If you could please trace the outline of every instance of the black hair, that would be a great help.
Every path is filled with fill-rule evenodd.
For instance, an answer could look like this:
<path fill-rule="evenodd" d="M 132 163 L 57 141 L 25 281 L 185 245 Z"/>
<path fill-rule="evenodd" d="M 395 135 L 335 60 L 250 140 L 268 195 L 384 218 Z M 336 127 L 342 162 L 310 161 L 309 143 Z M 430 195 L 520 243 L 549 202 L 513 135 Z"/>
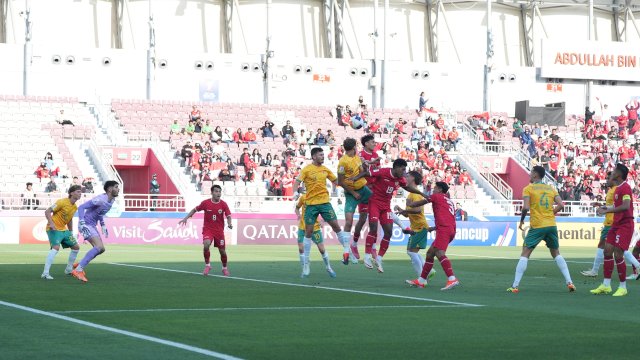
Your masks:
<path fill-rule="evenodd" d="M 447 193 L 449 189 L 449 187 L 447 183 L 443 182 L 437 182 L 436 181 L 435 186 L 441 189 L 443 193 Z"/>
<path fill-rule="evenodd" d="M 368 142 L 375 139 L 373 135 L 369 134 L 365 135 L 366 136 L 361 137 L 361 143 L 364 147 L 367 142 Z"/>
<path fill-rule="evenodd" d="M 79 185 L 73 185 L 68 189 L 68 193 L 69 195 L 74 192 L 82 189 L 83 188 Z"/>
<path fill-rule="evenodd" d="M 407 174 L 414 178 L 416 184 L 421 184 L 423 179 L 422 175 L 417 171 L 411 171 Z"/>
<path fill-rule="evenodd" d="M 532 169 L 532 171 L 538 174 L 540 179 L 542 179 L 544 178 L 546 174 L 546 170 L 541 166 L 534 166 Z"/>
<path fill-rule="evenodd" d="M 215 189 L 219 189 L 221 191 L 222 189 L 220 185 L 216 184 L 214 184 L 213 186 L 212 184 L 211 190 L 212 194 Z"/>
<path fill-rule="evenodd" d="M 619 172 L 621 174 L 622 180 L 626 180 L 628 175 L 629 171 L 628 167 L 621 163 L 617 163 L 616 166 L 615 170 Z"/>
<path fill-rule="evenodd" d="M 26 184 L 27 188 L 29 186 L 33 186 L 33 183 L 31 182 L 27 182 Z"/>
<path fill-rule="evenodd" d="M 406 161 L 403 159 L 399 158 L 399 159 L 394 160 L 392 167 L 394 168 L 401 167 L 406 167 L 408 165 Z"/>
<path fill-rule="evenodd" d="M 108 180 L 110 181 L 106 181 L 103 187 L 104 191 L 107 192 L 108 192 L 108 189 L 115 186 L 118 186 L 119 184 L 118 182 L 113 180 Z"/>
<path fill-rule="evenodd" d="M 317 153 L 322 152 L 323 152 L 323 149 L 320 147 L 313 147 L 315 148 L 311 149 L 311 155 L 312 157 L 316 155 Z"/>
<path fill-rule="evenodd" d="M 353 150 L 356 146 L 356 140 L 352 138 L 346 138 L 343 143 L 343 144 L 345 151 L 349 151 Z"/>

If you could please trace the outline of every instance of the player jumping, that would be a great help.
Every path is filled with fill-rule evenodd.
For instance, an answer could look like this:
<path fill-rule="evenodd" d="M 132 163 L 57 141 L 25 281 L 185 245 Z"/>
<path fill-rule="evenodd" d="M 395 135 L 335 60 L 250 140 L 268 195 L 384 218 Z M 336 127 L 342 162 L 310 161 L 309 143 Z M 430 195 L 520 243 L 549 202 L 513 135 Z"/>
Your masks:
<path fill-rule="evenodd" d="M 305 209 L 306 195 L 302 194 L 299 198 L 296 205 L 295 212 L 299 220 L 298 235 L 298 245 L 300 260 L 302 268 L 302 277 L 308 277 L 310 274 L 310 262 L 309 258 L 310 256 L 311 241 L 305 241 Z M 328 257 L 324 257 L 325 249 L 323 242 L 323 238 L 320 221 L 318 219 L 313 227 L 313 231 L 311 240 L 316 244 L 325 264 L 328 273 L 333 277 L 335 273 L 331 268 Z"/>
<path fill-rule="evenodd" d="M 104 216 L 111 208 L 115 200 L 119 193 L 119 185 L 117 181 L 110 180 L 104 183 L 105 194 L 99 195 L 81 205 L 78 209 L 79 221 L 79 229 L 85 240 L 89 242 L 93 247 L 84 257 L 76 268 L 71 273 L 74 277 L 83 282 L 88 282 L 84 271 L 85 267 L 97 256 L 105 252 L 105 248 L 100 235 L 97 229 L 97 225 L 99 222 L 103 235 L 108 239 L 108 231 L 104 220 Z"/>
<path fill-rule="evenodd" d="M 207 276 L 211 270 L 210 259 L 210 249 L 212 242 L 216 248 L 218 248 L 222 265 L 222 273 L 225 277 L 230 275 L 227 265 L 228 260 L 226 250 L 226 245 L 224 233 L 224 228 L 225 216 L 227 221 L 227 228 L 232 229 L 231 213 L 226 202 L 221 199 L 221 188 L 218 184 L 211 187 L 211 199 L 207 199 L 203 201 L 189 212 L 179 223 L 179 225 L 186 225 L 187 221 L 197 212 L 204 211 L 204 219 L 202 232 L 203 240 L 203 253 L 205 265 L 202 275 Z"/>
<path fill-rule="evenodd" d="M 569 291 L 573 292 L 577 290 L 572 282 L 568 267 L 566 262 L 560 254 L 559 250 L 558 233 L 556 224 L 555 215 L 563 209 L 564 205 L 557 191 L 554 187 L 542 183 L 542 180 L 545 176 L 545 169 L 541 166 L 534 166 L 531 171 L 530 176 L 530 184 L 523 189 L 523 205 L 521 219 L 519 228 L 523 231 L 524 225 L 524 220 L 530 208 L 531 210 L 530 223 L 530 228 L 524 240 L 521 256 L 516 268 L 515 279 L 511 287 L 506 290 L 514 294 L 519 292 L 519 284 L 523 275 L 526 270 L 529 258 L 535 248 L 540 242 L 544 240 L 551 254 L 564 277 Z"/>
<path fill-rule="evenodd" d="M 47 226 L 46 230 L 50 245 L 50 250 L 46 259 L 43 272 L 41 278 L 48 280 L 53 280 L 49 273 L 50 269 L 55 257 L 60 249 L 60 244 L 64 248 L 71 248 L 66 269 L 65 274 L 69 275 L 73 270 L 73 265 L 78 254 L 79 250 L 79 246 L 72 233 L 73 229 L 72 219 L 77 210 L 76 202 L 82 197 L 81 186 L 77 185 L 72 185 L 68 191 L 68 197 L 60 199 L 45 211 L 45 216 L 47 220 Z"/>
<path fill-rule="evenodd" d="M 412 280 L 405 280 L 410 285 L 416 287 L 424 288 L 428 283 L 428 276 L 432 276 L 431 271 L 433 267 L 435 256 L 439 259 L 441 265 L 447 277 L 447 284 L 440 290 L 449 290 L 461 284 L 454 274 L 451 263 L 446 255 L 446 251 L 450 242 L 454 240 L 456 233 L 456 226 L 454 205 L 448 194 L 448 185 L 444 182 L 436 182 L 431 195 L 425 196 L 424 200 L 417 201 L 413 203 L 414 207 L 421 206 L 428 203 L 432 204 L 434 214 L 435 226 L 428 228 L 428 231 L 436 230 L 436 236 L 434 241 L 427 251 L 426 258 L 419 278 Z"/>

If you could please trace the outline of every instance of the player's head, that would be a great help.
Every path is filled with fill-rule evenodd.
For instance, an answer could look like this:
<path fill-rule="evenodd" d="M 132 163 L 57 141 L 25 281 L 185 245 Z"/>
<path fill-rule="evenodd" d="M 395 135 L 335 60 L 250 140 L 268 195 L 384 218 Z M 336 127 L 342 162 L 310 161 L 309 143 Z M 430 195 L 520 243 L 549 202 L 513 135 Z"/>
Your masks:
<path fill-rule="evenodd" d="M 618 185 L 625 181 L 627 178 L 629 170 L 625 165 L 621 163 L 617 163 L 614 170 L 612 171 L 611 176 L 612 182 L 617 185 Z"/>
<path fill-rule="evenodd" d="M 361 138 L 361 143 L 364 148 L 365 149 L 369 152 L 373 152 L 375 148 L 375 139 L 373 135 L 372 134 L 368 134 L 362 137 Z"/>
<path fill-rule="evenodd" d="M 108 180 L 110 181 L 105 182 L 104 187 L 103 186 L 105 192 L 108 195 L 112 197 L 117 197 L 119 193 L 119 184 L 118 182 L 113 180 Z"/>
<path fill-rule="evenodd" d="M 612 172 L 610 171 L 611 172 L 607 172 L 606 182 L 606 186 L 609 187 L 616 186 L 616 185 L 612 180 Z"/>
<path fill-rule="evenodd" d="M 216 184 L 211 187 L 212 200 L 217 202 L 218 201 L 219 201 L 221 197 L 222 189 L 220 185 L 219 185 Z"/>
<path fill-rule="evenodd" d="M 448 184 L 444 182 L 436 182 L 434 187 L 433 190 L 434 193 L 440 193 L 445 194 L 448 192 L 449 188 Z"/>
<path fill-rule="evenodd" d="M 408 163 L 403 159 L 399 158 L 399 159 L 394 160 L 391 172 L 392 172 L 393 176 L 397 177 L 401 177 L 404 176 Z"/>
<path fill-rule="evenodd" d="M 79 185 L 72 185 L 68 190 L 68 194 L 70 199 L 74 201 L 74 202 L 80 199 L 82 195 L 82 190 L 81 192 L 82 187 Z"/>
<path fill-rule="evenodd" d="M 343 143 L 344 150 L 347 152 L 351 151 L 355 149 L 357 144 L 356 140 L 352 138 L 346 138 Z"/>
<path fill-rule="evenodd" d="M 421 184 L 422 182 L 422 175 L 417 171 L 409 171 L 407 175 L 407 182 L 409 186 L 417 186 Z"/>
<path fill-rule="evenodd" d="M 530 182 L 533 183 L 542 181 L 542 180 L 545 176 L 546 172 L 543 166 L 534 166 L 531 171 L 530 174 Z"/>
<path fill-rule="evenodd" d="M 323 164 L 324 160 L 324 153 L 322 148 L 320 147 L 314 147 L 311 151 L 311 157 L 313 161 L 314 164 L 319 165 Z"/>

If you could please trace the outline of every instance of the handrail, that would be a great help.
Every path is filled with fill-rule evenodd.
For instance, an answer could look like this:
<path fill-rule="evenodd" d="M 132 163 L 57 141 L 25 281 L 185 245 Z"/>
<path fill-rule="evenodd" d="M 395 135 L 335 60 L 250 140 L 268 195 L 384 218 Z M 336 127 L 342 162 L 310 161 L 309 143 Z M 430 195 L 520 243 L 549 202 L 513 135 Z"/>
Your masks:
<path fill-rule="evenodd" d="M 123 209 L 123 211 L 150 211 L 152 209 L 159 211 L 165 211 L 184 212 L 186 208 L 184 196 L 178 194 L 123 194 L 117 198 L 119 208 Z M 34 198 L 24 198 L 18 193 L 0 193 L 0 203 L 2 210 L 43 210 L 54 204 L 57 200 L 66 196 L 63 192 L 55 192 L 53 193 L 34 193 Z M 80 199 L 76 204 L 80 205 L 100 193 L 84 193 Z"/>
<path fill-rule="evenodd" d="M 501 178 L 494 173 L 484 167 L 480 164 L 480 160 L 478 154 L 466 154 L 461 156 L 464 158 L 467 157 L 467 162 L 473 167 L 507 200 L 513 199 L 513 189 Z"/>
<path fill-rule="evenodd" d="M 121 186 L 121 189 L 124 189 L 124 183 L 116 168 L 113 165 L 113 159 L 104 152 L 100 146 L 96 143 L 94 139 L 86 141 L 88 145 L 89 154 L 92 159 L 94 163 L 98 168 L 98 170 L 105 179 L 110 179 L 118 181 Z"/>

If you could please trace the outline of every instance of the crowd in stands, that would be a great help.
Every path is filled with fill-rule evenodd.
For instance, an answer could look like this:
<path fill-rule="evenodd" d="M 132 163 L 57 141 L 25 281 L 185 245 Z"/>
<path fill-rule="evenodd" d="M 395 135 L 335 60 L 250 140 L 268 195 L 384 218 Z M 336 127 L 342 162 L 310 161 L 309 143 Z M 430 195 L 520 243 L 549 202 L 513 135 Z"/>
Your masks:
<path fill-rule="evenodd" d="M 640 183 L 638 177 L 640 158 L 639 145 L 636 141 L 636 136 L 640 136 L 640 124 L 637 111 L 640 106 L 636 101 L 626 105 L 626 110 L 621 110 L 619 116 L 610 116 L 594 117 L 595 112 L 586 107 L 584 117 L 575 117 L 582 135 L 574 141 L 568 141 L 558 128 L 536 123 L 532 125 L 517 119 L 513 125 L 513 136 L 519 138 L 522 145 L 534 162 L 543 166 L 556 181 L 560 196 L 567 201 L 603 200 L 606 195 L 606 182 L 607 174 L 614 169 L 616 163 L 621 162 L 630 168 L 628 181 L 633 189 L 636 199 L 640 194 L 640 189 L 634 185 Z M 606 104 L 603 108 L 603 114 L 606 114 Z"/>
<path fill-rule="evenodd" d="M 318 128 L 315 132 L 295 128 L 288 120 L 280 129 L 276 128 L 274 123 L 268 120 L 259 129 L 247 128 L 230 128 L 217 125 L 211 127 L 210 120 L 203 119 L 197 106 L 193 106 L 187 124 L 181 124 L 176 119 L 170 129 L 172 136 L 187 136 L 187 141 L 177 152 L 186 170 L 197 184 L 207 181 L 242 181 L 248 183 L 263 183 L 271 195 L 289 197 L 293 195 L 293 182 L 303 166 L 310 162 L 310 149 L 315 146 L 324 146 L 328 166 L 335 165 L 344 152 L 341 142 L 344 136 L 337 137 L 331 129 L 325 130 Z M 420 100 L 416 119 L 390 118 L 384 122 L 379 119 L 369 119 L 368 108 L 361 95 L 355 107 L 338 105 L 331 114 L 340 126 L 352 126 L 352 122 L 357 118 L 360 136 L 370 134 L 375 137 L 377 151 L 382 155 L 385 163 L 401 157 L 408 161 L 411 168 L 423 172 L 425 184 L 440 181 L 465 187 L 471 184 L 471 175 L 449 156 L 449 151 L 455 151 L 460 140 L 460 133 L 456 127 L 447 125 L 444 119 L 435 110 L 427 108 L 423 93 Z M 276 152 L 265 150 L 255 145 L 267 138 L 283 142 L 284 150 Z M 242 153 L 233 157 L 231 148 L 242 149 Z"/>

